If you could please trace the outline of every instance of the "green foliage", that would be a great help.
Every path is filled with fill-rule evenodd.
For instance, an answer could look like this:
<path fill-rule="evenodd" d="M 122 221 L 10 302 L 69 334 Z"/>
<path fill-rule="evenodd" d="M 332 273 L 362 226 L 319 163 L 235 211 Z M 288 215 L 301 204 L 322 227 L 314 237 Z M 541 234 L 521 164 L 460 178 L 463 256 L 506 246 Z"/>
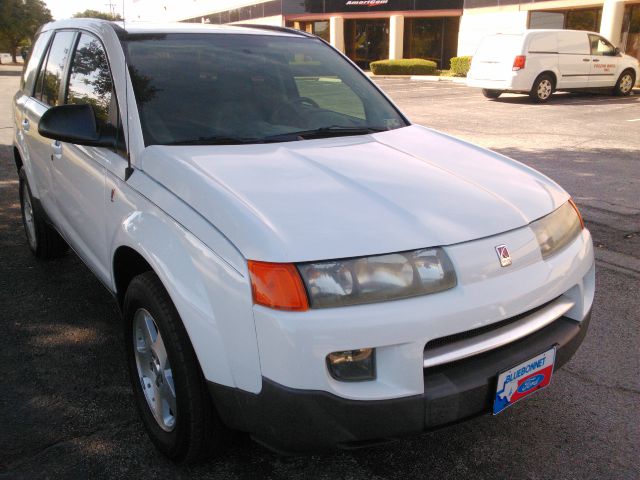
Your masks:
<path fill-rule="evenodd" d="M 39 27 L 43 24 L 52 20 L 51 13 L 42 0 L 0 0 L 0 44 L 5 48 L 9 50 L 15 63 L 19 47 L 29 43 Z"/>
<path fill-rule="evenodd" d="M 437 65 L 435 62 L 418 58 L 412 59 L 382 60 L 370 63 L 370 68 L 374 75 L 431 75 L 436 74 Z"/>
<path fill-rule="evenodd" d="M 122 20 L 122 17 L 118 14 L 112 15 L 109 13 L 97 11 L 97 10 L 88 9 L 83 11 L 75 13 L 73 16 L 75 18 L 91 18 L 107 20 L 115 21 Z"/>
<path fill-rule="evenodd" d="M 466 77 L 470 67 L 472 56 L 462 56 L 460 57 L 455 57 L 451 58 L 450 62 L 451 66 L 451 71 L 454 76 L 462 77 Z"/>

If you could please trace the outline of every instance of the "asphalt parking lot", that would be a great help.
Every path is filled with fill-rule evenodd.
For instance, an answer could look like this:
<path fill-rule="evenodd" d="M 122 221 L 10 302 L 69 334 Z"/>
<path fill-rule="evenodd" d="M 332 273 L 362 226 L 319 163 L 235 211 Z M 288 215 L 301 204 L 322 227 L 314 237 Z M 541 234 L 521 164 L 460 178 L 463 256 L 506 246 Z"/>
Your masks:
<path fill-rule="evenodd" d="M 221 457 L 196 467 L 176 467 L 155 451 L 138 420 L 125 368 L 122 336 L 115 304 L 101 285 L 73 254 L 49 263 L 37 262 L 29 253 L 20 220 L 17 177 L 12 159 L 10 102 L 19 82 L 16 72 L 0 66 L 0 336 L 0 479 L 68 478 L 363 479 L 411 478 L 562 479 L 640 479 L 638 456 L 640 444 L 640 244 L 640 92 L 626 99 L 586 94 L 560 94 L 545 105 L 532 105 L 522 96 L 508 95 L 497 101 L 487 101 L 479 92 L 454 83 L 383 79 L 377 81 L 412 120 L 499 151 L 544 172 L 564 186 L 575 198 L 593 235 L 597 254 L 597 292 L 590 331 L 573 360 L 555 374 L 551 387 L 495 417 L 484 417 L 441 431 L 401 440 L 375 448 L 295 457 L 279 457 L 242 436 L 233 440 Z"/>

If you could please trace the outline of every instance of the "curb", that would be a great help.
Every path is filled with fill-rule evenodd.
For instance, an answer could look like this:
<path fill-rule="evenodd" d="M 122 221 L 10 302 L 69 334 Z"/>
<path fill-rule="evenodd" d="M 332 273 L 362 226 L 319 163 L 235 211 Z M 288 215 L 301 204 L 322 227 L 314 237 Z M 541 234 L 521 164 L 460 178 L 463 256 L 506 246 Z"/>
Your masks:
<path fill-rule="evenodd" d="M 448 82 L 464 84 L 466 83 L 466 78 L 460 77 L 435 76 L 433 75 L 375 75 L 370 72 L 365 72 L 367 76 L 373 79 L 401 79 L 415 81 L 425 81 L 444 82 Z"/>

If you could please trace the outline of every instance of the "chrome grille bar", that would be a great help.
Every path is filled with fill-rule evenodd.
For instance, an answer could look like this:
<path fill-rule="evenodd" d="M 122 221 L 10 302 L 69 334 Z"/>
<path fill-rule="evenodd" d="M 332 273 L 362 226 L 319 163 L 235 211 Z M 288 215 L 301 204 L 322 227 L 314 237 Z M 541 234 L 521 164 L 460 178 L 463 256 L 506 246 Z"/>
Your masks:
<path fill-rule="evenodd" d="M 431 349 L 425 350 L 423 358 L 424 362 L 424 368 L 428 368 L 457 361 L 495 349 L 527 336 L 545 327 L 562 316 L 574 306 L 574 302 L 565 297 L 561 297 L 522 319 L 492 331 Z"/>

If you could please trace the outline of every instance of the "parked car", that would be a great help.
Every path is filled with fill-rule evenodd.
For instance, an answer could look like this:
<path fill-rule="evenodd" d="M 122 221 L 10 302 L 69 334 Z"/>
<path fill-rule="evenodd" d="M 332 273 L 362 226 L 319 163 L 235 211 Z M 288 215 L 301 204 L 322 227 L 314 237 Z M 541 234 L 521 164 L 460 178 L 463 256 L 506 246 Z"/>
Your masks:
<path fill-rule="evenodd" d="M 505 92 L 526 93 L 536 102 L 547 102 L 555 90 L 572 91 L 583 89 L 604 89 L 616 95 L 629 95 L 640 76 L 640 64 L 636 58 L 623 54 L 599 33 L 568 30 L 528 30 L 521 34 L 502 34 L 486 36 L 481 42 L 473 58 L 466 85 L 481 88 L 486 98 L 495 99 Z"/>
<path fill-rule="evenodd" d="M 480 414 L 495 413 L 547 385 L 554 370 L 569 360 L 586 334 L 594 293 L 594 257 L 591 237 L 569 195 L 549 178 L 515 161 L 411 122 L 348 58 L 312 35 L 282 27 L 127 24 L 75 19 L 48 24 L 40 30 L 13 107 L 15 121 L 14 154 L 20 180 L 20 199 L 28 246 L 38 259 L 57 258 L 70 246 L 113 295 L 122 313 L 126 356 L 135 400 L 150 437 L 160 450 L 176 461 L 192 462 L 224 447 L 226 428 L 242 430 L 273 449 L 288 452 L 356 446 L 433 429 Z"/>

